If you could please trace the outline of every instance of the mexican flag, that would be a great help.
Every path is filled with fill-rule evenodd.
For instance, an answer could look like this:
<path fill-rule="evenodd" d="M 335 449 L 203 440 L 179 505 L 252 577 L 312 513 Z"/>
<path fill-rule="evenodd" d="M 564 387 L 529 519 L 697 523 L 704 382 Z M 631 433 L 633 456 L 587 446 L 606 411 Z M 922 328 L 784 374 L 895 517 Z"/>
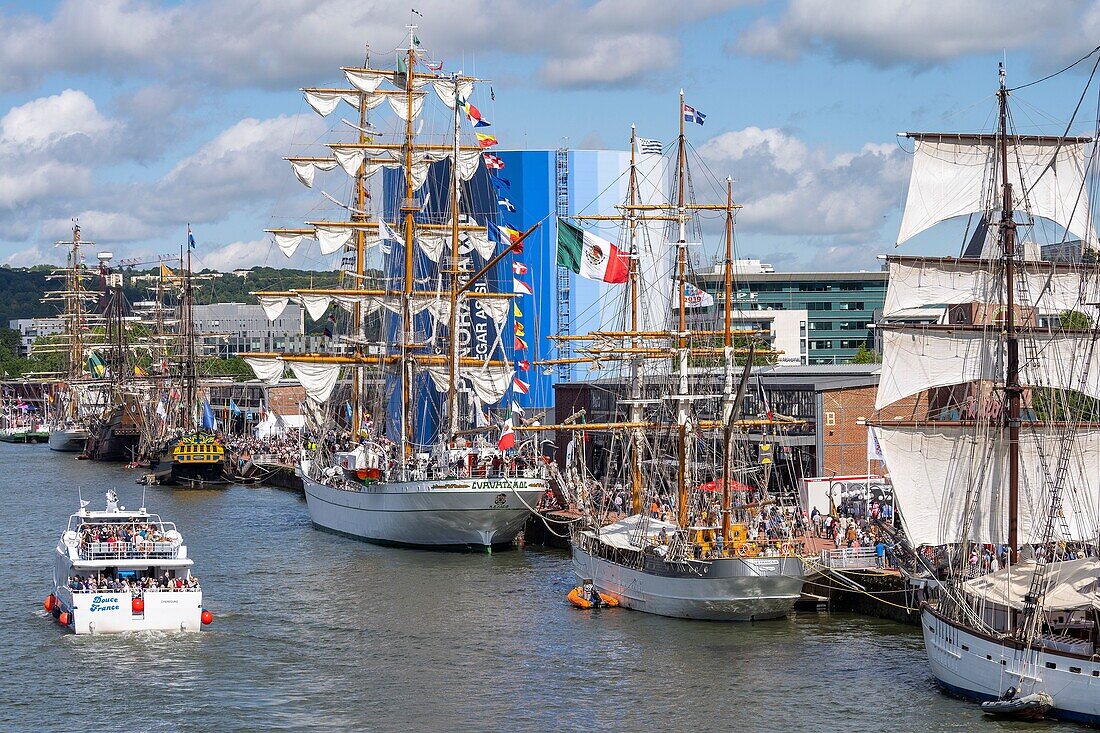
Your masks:
<path fill-rule="evenodd" d="M 513 419 L 510 413 L 502 428 L 501 434 L 498 440 L 498 448 L 503 451 L 513 449 L 515 445 L 515 435 L 513 425 Z"/>
<path fill-rule="evenodd" d="M 611 283 L 623 283 L 627 281 L 629 273 L 628 257 L 613 243 L 581 229 L 560 218 L 558 222 L 557 255 L 557 264 L 589 279 Z"/>

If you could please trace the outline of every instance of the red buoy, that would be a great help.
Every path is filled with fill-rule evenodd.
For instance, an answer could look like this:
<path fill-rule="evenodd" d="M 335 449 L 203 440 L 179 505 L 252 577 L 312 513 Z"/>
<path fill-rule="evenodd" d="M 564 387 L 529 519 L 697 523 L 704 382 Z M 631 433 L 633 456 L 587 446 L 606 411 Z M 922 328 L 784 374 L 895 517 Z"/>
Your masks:
<path fill-rule="evenodd" d="M 43 603 L 44 609 L 48 612 L 52 611 L 56 603 L 56 599 L 54 595 L 50 593 L 46 598 Z"/>
<path fill-rule="evenodd" d="M 208 625 L 211 624 L 214 618 L 212 613 L 208 610 L 203 610 L 201 614 L 201 620 L 204 625 Z"/>
<path fill-rule="evenodd" d="M 64 626 L 68 626 L 70 621 L 70 614 L 67 612 L 62 612 L 57 620 Z"/>
<path fill-rule="evenodd" d="M 138 614 L 143 613 L 144 609 L 144 602 L 143 598 L 139 597 L 134 597 L 132 600 L 132 609 L 133 613 Z"/>

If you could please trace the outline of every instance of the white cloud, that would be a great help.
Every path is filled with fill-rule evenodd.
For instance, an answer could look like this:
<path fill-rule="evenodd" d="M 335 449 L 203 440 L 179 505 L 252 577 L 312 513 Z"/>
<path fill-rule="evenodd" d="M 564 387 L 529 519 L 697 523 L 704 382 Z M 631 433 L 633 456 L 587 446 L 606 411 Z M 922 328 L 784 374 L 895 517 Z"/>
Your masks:
<path fill-rule="evenodd" d="M 283 0 L 277 3 L 256 3 L 251 0 L 202 0 L 170 5 L 143 0 L 63 0 L 50 15 L 0 15 L 0 86 L 22 88 L 50 73 L 109 73 L 121 77 L 147 78 L 156 75 L 195 79 L 216 87 L 281 87 L 306 79 L 331 77 L 337 65 L 362 56 L 366 39 L 371 41 L 374 55 L 385 55 L 402 43 L 409 15 L 407 6 L 381 0 Z M 509 52 L 537 60 L 544 83 L 557 86 L 592 86 L 641 80 L 646 71 L 669 68 L 679 56 L 679 43 L 673 38 L 685 24 L 715 15 L 750 0 L 699 0 L 678 4 L 657 0 L 600 0 L 592 4 L 574 0 L 421 0 L 420 36 L 425 45 L 455 65 L 455 58 L 477 53 Z"/>
<path fill-rule="evenodd" d="M 1066 29 L 1080 29 L 1079 20 L 1087 7 L 1089 15 L 1096 16 L 1096 7 L 1081 0 L 969 0 L 965 2 L 922 2 L 911 0 L 790 0 L 778 18 L 763 17 L 742 33 L 731 48 L 745 53 L 793 61 L 804 54 L 819 53 L 841 60 L 860 60 L 879 67 L 903 66 L 922 67 L 943 63 L 962 56 L 1033 48 L 1042 56 L 1064 53 L 1067 45 L 1074 49 L 1092 48 L 1096 35 L 1070 35 Z"/>
<path fill-rule="evenodd" d="M 257 266 L 266 266 L 283 267 L 290 266 L 281 261 L 275 261 L 270 241 L 263 239 L 248 241 L 237 241 L 223 246 L 210 248 L 204 247 L 198 256 L 201 267 L 224 271 L 230 271 L 236 269 L 245 269 Z M 279 260 L 283 259 L 280 253 Z"/>
<path fill-rule="evenodd" d="M 738 215 L 739 233 L 748 234 L 795 235 L 824 243 L 867 241 L 877 240 L 885 216 L 898 206 L 908 176 L 909 162 L 897 147 L 871 143 L 856 151 L 833 154 L 811 146 L 782 130 L 750 127 L 718 135 L 700 146 L 699 153 L 716 172 L 728 172 L 737 179 L 737 199 L 745 206 Z"/>

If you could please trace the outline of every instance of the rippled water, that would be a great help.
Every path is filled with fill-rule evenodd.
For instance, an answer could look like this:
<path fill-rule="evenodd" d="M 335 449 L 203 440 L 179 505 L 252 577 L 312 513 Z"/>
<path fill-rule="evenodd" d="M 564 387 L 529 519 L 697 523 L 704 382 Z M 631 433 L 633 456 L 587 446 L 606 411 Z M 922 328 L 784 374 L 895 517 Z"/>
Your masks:
<path fill-rule="evenodd" d="M 115 487 L 127 507 L 141 503 L 135 472 L 74 459 L 39 446 L 0 446 L 0 731 L 124 730 L 129 731 L 545 731 L 566 729 L 651 731 L 863 731 L 1078 730 L 1072 726 L 1003 724 L 985 720 L 975 706 L 941 695 L 933 686 L 917 628 L 846 615 L 798 614 L 786 621 L 730 625 L 665 619 L 625 610 L 577 611 L 563 602 L 572 579 L 565 553 L 531 548 L 488 555 L 444 554 L 377 547 L 313 530 L 302 498 L 280 489 L 234 487 L 223 490 L 148 489 L 147 508 L 180 525 L 216 622 L 201 634 L 78 637 L 61 632 L 40 606 L 50 589 L 53 546 L 77 503 L 77 486 L 99 508 L 105 488 Z"/>

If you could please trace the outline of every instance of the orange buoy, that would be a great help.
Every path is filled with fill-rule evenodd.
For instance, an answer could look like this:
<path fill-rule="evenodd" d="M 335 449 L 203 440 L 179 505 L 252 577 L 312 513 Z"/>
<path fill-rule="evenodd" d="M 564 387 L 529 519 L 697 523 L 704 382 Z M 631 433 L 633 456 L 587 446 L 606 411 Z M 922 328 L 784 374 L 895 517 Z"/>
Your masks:
<path fill-rule="evenodd" d="M 62 612 L 58 618 L 59 623 L 60 623 L 64 626 L 68 626 L 70 621 L 70 614 L 67 612 Z"/>
<path fill-rule="evenodd" d="M 50 593 L 46 598 L 43 603 L 44 609 L 48 612 L 52 611 L 56 603 L 56 599 L 54 595 Z"/>
<path fill-rule="evenodd" d="M 132 609 L 133 613 L 138 614 L 143 613 L 144 609 L 144 602 L 143 598 L 139 597 L 134 597 L 132 600 Z"/>
<path fill-rule="evenodd" d="M 201 621 L 204 625 L 208 625 L 212 623 L 214 617 L 212 613 L 208 610 L 203 610 L 201 614 Z"/>

